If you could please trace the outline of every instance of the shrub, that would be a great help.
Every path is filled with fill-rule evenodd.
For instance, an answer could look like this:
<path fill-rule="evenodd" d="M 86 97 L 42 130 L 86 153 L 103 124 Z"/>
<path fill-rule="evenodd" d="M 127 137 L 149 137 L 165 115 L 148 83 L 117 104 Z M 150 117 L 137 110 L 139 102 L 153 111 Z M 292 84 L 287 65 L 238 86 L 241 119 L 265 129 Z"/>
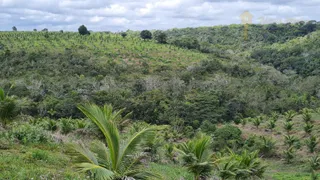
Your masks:
<path fill-rule="evenodd" d="M 74 130 L 75 129 L 73 123 L 72 124 L 71 119 L 63 118 L 61 119 L 60 120 L 60 129 L 62 134 L 67 134 Z"/>
<path fill-rule="evenodd" d="M 226 125 L 218 129 L 214 132 L 214 138 L 213 147 L 217 149 L 216 150 L 222 149 L 226 147 L 232 148 L 238 146 L 241 139 L 241 135 L 242 133 L 240 129 L 238 127 L 230 125 Z"/>
<path fill-rule="evenodd" d="M 32 143 L 44 143 L 50 141 L 50 138 L 48 134 L 43 128 L 39 126 L 35 126 L 28 124 L 21 124 L 21 125 L 14 127 L 8 132 L 8 136 L 11 138 L 16 139 L 25 144 Z"/>
<path fill-rule="evenodd" d="M 151 32 L 147 30 L 143 30 L 142 32 L 141 30 L 140 37 L 143 39 L 152 39 L 152 33 Z"/>
<path fill-rule="evenodd" d="M 56 121 L 51 119 L 49 119 L 48 121 L 47 119 L 46 126 L 46 130 L 55 131 L 57 130 L 58 126 Z"/>
<path fill-rule="evenodd" d="M 214 124 L 207 120 L 203 121 L 200 127 L 201 131 L 202 131 L 208 134 L 211 134 L 215 132 L 216 128 L 215 124 Z"/>
<path fill-rule="evenodd" d="M 17 116 L 18 112 L 17 104 L 15 100 L 11 97 L 5 94 L 4 90 L 0 88 L 0 120 L 5 126 L 7 123 L 7 121 Z"/>

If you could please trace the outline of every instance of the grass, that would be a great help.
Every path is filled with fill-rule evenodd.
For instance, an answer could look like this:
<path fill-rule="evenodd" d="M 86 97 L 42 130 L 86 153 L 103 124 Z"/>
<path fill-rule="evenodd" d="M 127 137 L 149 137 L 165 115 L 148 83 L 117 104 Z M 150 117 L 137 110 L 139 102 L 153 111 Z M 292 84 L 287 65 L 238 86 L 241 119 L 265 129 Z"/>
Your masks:
<path fill-rule="evenodd" d="M 85 179 L 85 177 L 81 174 L 76 173 L 72 167 L 69 157 L 62 152 L 62 148 L 54 145 L 44 144 L 46 145 L 28 145 L 30 146 L 15 145 L 5 150 L 0 150 L 0 180 L 9 180 L 16 179 L 18 180 L 31 179 L 35 180 L 40 179 L 59 179 L 70 180 Z"/>
<path fill-rule="evenodd" d="M 161 175 L 162 176 L 164 180 L 176 180 L 181 179 L 188 180 L 192 180 L 193 178 L 192 174 L 189 173 L 186 168 L 182 167 L 178 165 L 171 165 L 165 164 L 167 165 L 152 163 L 149 166 L 150 171 Z"/>

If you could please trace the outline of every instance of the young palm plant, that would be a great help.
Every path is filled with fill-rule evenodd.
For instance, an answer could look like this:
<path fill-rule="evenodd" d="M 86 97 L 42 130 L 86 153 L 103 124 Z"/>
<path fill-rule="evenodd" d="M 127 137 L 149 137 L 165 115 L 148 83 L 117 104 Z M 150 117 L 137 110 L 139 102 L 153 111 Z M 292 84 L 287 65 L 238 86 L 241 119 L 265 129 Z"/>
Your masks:
<path fill-rule="evenodd" d="M 277 121 L 279 118 L 279 114 L 276 112 L 272 112 L 271 115 L 271 119 L 275 121 Z"/>
<path fill-rule="evenodd" d="M 197 138 L 195 138 L 187 142 L 182 143 L 177 146 L 176 149 L 182 156 L 184 162 L 184 166 L 186 166 L 190 172 L 194 174 L 194 180 L 199 180 L 204 177 L 208 176 L 211 172 L 213 168 L 214 163 L 211 160 L 213 156 L 213 154 L 209 152 L 209 148 L 211 141 L 211 137 L 203 135 L 199 135 L 201 136 Z"/>
<path fill-rule="evenodd" d="M 320 157 L 317 155 L 314 156 L 309 159 L 311 174 L 311 180 L 317 180 L 318 178 L 316 171 L 320 168 Z"/>
<path fill-rule="evenodd" d="M 141 158 L 143 157 L 141 151 L 143 147 L 141 146 L 155 135 L 155 131 L 159 129 L 156 127 L 147 127 L 133 134 L 128 140 L 124 141 L 121 138 L 118 127 L 118 122 L 122 121 L 121 111 L 113 111 L 112 106 L 105 106 L 101 108 L 96 105 L 90 104 L 78 107 L 90 120 L 96 124 L 103 134 L 106 140 L 106 144 L 102 142 L 95 142 L 90 150 L 81 143 L 72 145 L 74 152 L 71 154 L 78 158 L 74 160 L 77 162 L 76 166 L 80 171 L 89 172 L 93 175 L 94 179 L 103 180 L 138 179 L 159 178 L 160 177 L 147 171 L 140 166 Z"/>
<path fill-rule="evenodd" d="M 260 148 L 260 153 L 264 155 L 265 156 L 270 156 L 272 155 L 275 148 L 275 142 L 272 138 L 264 137 L 266 136 L 262 136 L 260 137 L 263 143 Z"/>
<path fill-rule="evenodd" d="M 284 122 L 284 129 L 286 130 L 288 134 L 292 131 L 293 127 L 293 122 L 287 121 L 288 122 Z"/>
<path fill-rule="evenodd" d="M 310 135 L 312 132 L 314 125 L 309 122 L 305 124 L 304 129 L 305 133 Z"/>
<path fill-rule="evenodd" d="M 313 153 L 314 152 L 316 147 L 318 143 L 318 141 L 316 137 L 315 136 L 311 136 L 310 138 L 306 140 L 306 144 L 308 148 L 310 153 Z"/>
<path fill-rule="evenodd" d="M 306 109 L 306 108 L 302 110 L 302 114 L 303 120 L 306 122 L 304 123 L 308 123 L 309 121 L 309 124 L 312 120 L 311 110 L 310 109 Z"/>
<path fill-rule="evenodd" d="M 292 146 L 287 149 L 283 151 L 285 160 L 287 163 L 291 163 L 295 155 L 295 150 L 293 146 Z"/>
<path fill-rule="evenodd" d="M 276 124 L 274 123 L 276 123 L 272 118 L 269 122 L 268 120 L 268 127 L 271 131 L 272 130 L 275 128 Z"/>
<path fill-rule="evenodd" d="M 290 147 L 298 143 L 299 141 L 297 137 L 289 135 L 284 135 L 285 141 L 285 145 L 288 145 Z"/>
<path fill-rule="evenodd" d="M 262 117 L 255 117 L 257 118 L 253 118 L 253 125 L 256 126 L 257 129 L 260 125 L 262 121 Z"/>
<path fill-rule="evenodd" d="M 286 122 L 291 122 L 296 114 L 296 112 L 292 110 L 288 111 L 285 113 L 285 118 Z"/>

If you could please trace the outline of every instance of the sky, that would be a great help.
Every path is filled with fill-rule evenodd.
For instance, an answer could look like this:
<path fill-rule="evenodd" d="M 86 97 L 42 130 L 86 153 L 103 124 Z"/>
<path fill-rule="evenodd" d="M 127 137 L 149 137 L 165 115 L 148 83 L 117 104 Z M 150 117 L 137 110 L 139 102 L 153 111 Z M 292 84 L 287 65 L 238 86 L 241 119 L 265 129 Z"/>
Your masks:
<path fill-rule="evenodd" d="M 275 22 L 281 23 L 314 20 L 320 21 L 320 0 L 272 0 L 268 1 L 256 0 L 157 0 L 0 0 L 0 31 L 11 30 L 14 25 L 20 30 L 31 30 L 36 29 L 40 30 L 46 28 L 50 31 L 56 31 L 60 30 L 69 31 L 77 31 L 78 27 L 83 24 L 90 30 L 97 31 L 111 31 L 115 32 L 128 30 L 159 29 L 166 29 L 190 27 L 209 26 L 235 24 L 241 24 L 240 16 L 243 12 L 248 11 L 253 15 L 253 23 L 265 24 Z"/>

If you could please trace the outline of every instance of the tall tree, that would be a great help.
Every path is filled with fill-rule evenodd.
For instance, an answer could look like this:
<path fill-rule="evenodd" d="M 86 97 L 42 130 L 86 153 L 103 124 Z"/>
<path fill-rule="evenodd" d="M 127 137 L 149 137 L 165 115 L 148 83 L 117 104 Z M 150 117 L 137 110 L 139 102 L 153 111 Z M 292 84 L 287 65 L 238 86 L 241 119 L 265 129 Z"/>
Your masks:
<path fill-rule="evenodd" d="M 82 35 L 89 35 L 90 33 L 87 28 L 86 26 L 82 25 L 78 28 L 78 31 L 81 36 Z"/>

